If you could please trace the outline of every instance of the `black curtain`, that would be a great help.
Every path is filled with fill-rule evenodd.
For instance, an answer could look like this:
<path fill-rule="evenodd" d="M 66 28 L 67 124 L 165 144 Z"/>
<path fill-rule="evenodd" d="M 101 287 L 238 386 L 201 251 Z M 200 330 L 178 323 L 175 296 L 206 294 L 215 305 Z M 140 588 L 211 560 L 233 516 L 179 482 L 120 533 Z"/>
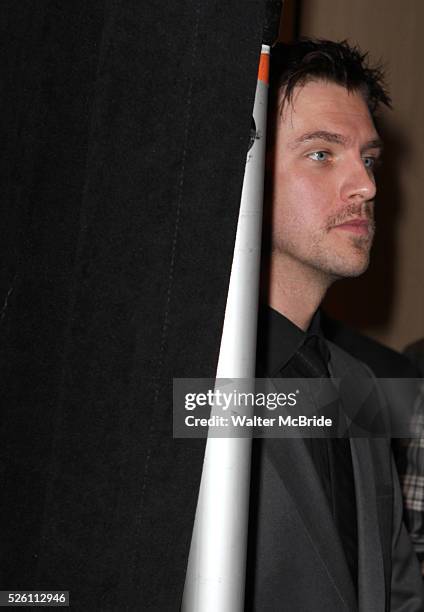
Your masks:
<path fill-rule="evenodd" d="M 1 454 L 0 589 L 69 589 L 74 610 L 177 610 L 181 598 L 205 442 L 172 439 L 172 377 L 214 377 L 220 341 L 250 125 L 263 23 L 263 0 L 182 0 L 166 3 L 131 0 L 51 0 L 2 1 L 1 16 L 4 136 L 2 154 L 4 177 L 1 232 L 0 342 L 2 371 Z"/>

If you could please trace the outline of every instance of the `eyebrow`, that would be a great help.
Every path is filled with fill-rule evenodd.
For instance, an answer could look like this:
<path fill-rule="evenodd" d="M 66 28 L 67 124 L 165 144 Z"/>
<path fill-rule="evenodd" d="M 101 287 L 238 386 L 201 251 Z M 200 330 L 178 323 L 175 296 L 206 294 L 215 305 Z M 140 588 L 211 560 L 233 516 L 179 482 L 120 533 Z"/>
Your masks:
<path fill-rule="evenodd" d="M 291 148 L 295 149 L 302 144 L 315 140 L 320 140 L 334 144 L 339 144 L 345 146 L 348 144 L 348 138 L 338 133 L 321 130 L 310 132 L 304 134 L 299 137 L 291 144 Z M 361 148 L 362 151 L 376 148 L 381 151 L 383 148 L 383 143 L 380 138 L 376 138 L 365 143 Z"/>
<path fill-rule="evenodd" d="M 383 149 L 383 142 L 380 138 L 376 138 L 369 141 L 362 147 L 362 150 L 376 149 L 380 149 L 380 153 Z"/>

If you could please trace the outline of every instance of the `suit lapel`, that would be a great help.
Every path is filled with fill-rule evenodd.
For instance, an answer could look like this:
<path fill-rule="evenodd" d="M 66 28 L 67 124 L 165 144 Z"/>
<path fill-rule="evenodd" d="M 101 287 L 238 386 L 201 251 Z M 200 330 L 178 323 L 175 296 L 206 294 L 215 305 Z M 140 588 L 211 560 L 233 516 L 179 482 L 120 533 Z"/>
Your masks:
<path fill-rule="evenodd" d="M 302 439 L 288 439 L 264 439 L 266 451 L 269 455 L 288 493 L 294 502 L 315 550 L 321 559 L 330 580 L 344 605 L 344 609 L 351 611 L 357 610 L 355 592 L 343 550 L 328 504 L 317 475 L 309 453 Z"/>
<path fill-rule="evenodd" d="M 377 512 L 376 492 L 372 457 L 369 440 L 364 438 L 353 438 L 351 442 L 353 467 L 354 469 L 358 532 L 358 599 L 360 612 L 384 612 L 386 596 L 383 557 L 380 538 L 379 522 Z"/>

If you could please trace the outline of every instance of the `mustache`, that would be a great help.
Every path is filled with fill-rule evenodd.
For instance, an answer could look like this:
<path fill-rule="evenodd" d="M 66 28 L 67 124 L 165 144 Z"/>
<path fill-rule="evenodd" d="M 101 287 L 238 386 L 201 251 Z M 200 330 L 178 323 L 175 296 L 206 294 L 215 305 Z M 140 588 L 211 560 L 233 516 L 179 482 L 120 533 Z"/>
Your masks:
<path fill-rule="evenodd" d="M 369 202 L 357 204 L 351 204 L 338 213 L 333 215 L 327 219 L 326 229 L 330 229 L 334 227 L 354 219 L 360 219 L 368 222 L 373 231 L 375 227 L 373 203 Z"/>

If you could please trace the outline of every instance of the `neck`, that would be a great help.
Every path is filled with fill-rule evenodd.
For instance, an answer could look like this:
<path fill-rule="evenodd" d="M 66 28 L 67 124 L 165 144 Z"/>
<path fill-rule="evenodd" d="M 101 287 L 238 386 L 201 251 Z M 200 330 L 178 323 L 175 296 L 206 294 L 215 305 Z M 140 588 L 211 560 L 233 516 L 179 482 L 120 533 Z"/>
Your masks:
<path fill-rule="evenodd" d="M 275 310 L 279 312 L 304 331 L 308 329 L 313 316 L 323 299 L 328 288 L 332 282 L 328 275 L 312 268 L 298 261 L 287 257 L 272 256 L 268 268 L 268 304 Z"/>

